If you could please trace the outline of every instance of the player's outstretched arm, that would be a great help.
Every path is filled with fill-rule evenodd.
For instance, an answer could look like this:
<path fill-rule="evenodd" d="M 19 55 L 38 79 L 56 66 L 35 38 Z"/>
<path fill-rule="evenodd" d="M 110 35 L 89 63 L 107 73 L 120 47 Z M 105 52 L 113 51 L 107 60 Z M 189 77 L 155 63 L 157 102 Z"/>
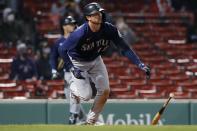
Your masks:
<path fill-rule="evenodd" d="M 149 79 L 150 79 L 151 73 L 151 68 L 140 61 L 139 57 L 138 57 L 132 49 L 128 49 L 130 50 L 122 51 L 123 56 L 124 55 L 125 56 L 135 64 L 142 70 L 146 73 L 146 78 Z"/>
<path fill-rule="evenodd" d="M 146 78 L 149 79 L 151 74 L 150 71 L 151 70 L 149 66 L 147 66 L 142 62 L 141 61 L 137 55 L 126 43 L 123 39 L 121 34 L 120 33 L 117 29 L 117 28 L 112 25 L 108 25 L 109 29 L 110 30 L 112 31 L 110 32 L 114 32 L 110 34 L 110 35 L 113 40 L 114 43 L 118 48 L 123 56 L 125 56 L 142 70 L 146 73 Z"/>

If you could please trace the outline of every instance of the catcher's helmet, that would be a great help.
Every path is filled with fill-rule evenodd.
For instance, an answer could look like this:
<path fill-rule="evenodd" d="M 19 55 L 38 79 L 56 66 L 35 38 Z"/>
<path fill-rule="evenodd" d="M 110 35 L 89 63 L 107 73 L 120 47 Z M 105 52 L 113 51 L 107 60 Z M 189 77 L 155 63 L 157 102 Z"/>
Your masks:
<path fill-rule="evenodd" d="M 71 16 L 67 16 L 62 22 L 62 26 L 65 25 L 73 24 L 77 24 L 76 20 Z"/>
<path fill-rule="evenodd" d="M 87 16 L 91 15 L 97 12 L 103 12 L 104 10 L 98 3 L 94 2 L 87 4 L 84 8 L 84 15 Z"/>

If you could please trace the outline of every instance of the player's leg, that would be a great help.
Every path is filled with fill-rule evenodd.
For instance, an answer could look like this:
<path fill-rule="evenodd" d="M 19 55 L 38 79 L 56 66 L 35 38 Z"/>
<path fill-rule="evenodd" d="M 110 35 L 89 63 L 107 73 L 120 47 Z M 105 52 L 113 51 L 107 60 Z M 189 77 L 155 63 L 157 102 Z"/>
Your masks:
<path fill-rule="evenodd" d="M 103 108 L 109 96 L 110 91 L 109 86 L 109 80 L 107 71 L 105 66 L 101 57 L 100 57 L 98 58 L 97 58 L 95 66 L 89 72 L 91 76 L 92 81 L 95 83 L 95 88 L 96 86 L 97 92 L 94 101 L 94 103 L 92 107 L 87 116 L 87 122 L 91 124 L 94 124 L 98 119 L 99 115 Z"/>
<path fill-rule="evenodd" d="M 91 99 L 92 95 L 92 90 L 89 81 L 89 76 L 95 84 L 97 91 L 97 92 L 94 103 L 87 117 L 87 122 L 91 124 L 94 124 L 97 120 L 100 112 L 101 112 L 104 105 L 109 95 L 109 85 L 108 74 L 105 66 L 101 57 L 98 57 L 97 59 L 91 62 L 82 62 L 76 61 L 72 59 L 71 60 L 75 67 L 76 67 L 83 71 L 82 74 L 86 79 L 79 79 L 75 78 L 72 74 L 72 81 L 70 87 L 72 93 L 76 96 L 83 100 L 87 101 L 87 100 Z"/>
<path fill-rule="evenodd" d="M 72 79 L 70 85 L 71 96 L 73 96 L 70 98 L 74 98 L 80 102 L 80 100 L 84 100 L 86 101 L 90 99 L 91 99 L 92 95 L 92 92 L 91 87 L 89 83 L 89 79 L 87 76 L 86 79 L 79 79 L 75 78 L 72 74 Z M 75 114 L 79 114 L 80 112 L 81 111 L 76 109 L 78 108 L 74 108 L 77 110 L 75 110 Z M 84 74 L 83 76 L 85 76 Z M 77 103 L 76 104 L 77 106 Z"/>
<path fill-rule="evenodd" d="M 72 74 L 72 79 L 70 84 L 70 88 L 72 95 L 73 95 L 77 98 L 81 100 L 88 101 L 90 98 L 91 100 L 92 94 L 92 90 L 90 84 L 90 82 L 88 76 L 86 72 L 83 72 L 83 77 L 84 75 L 85 79 L 79 79 L 75 78 Z"/>
<path fill-rule="evenodd" d="M 70 107 L 69 112 L 70 110 L 69 124 L 77 124 L 75 123 L 79 120 L 78 119 L 81 121 L 85 121 L 83 120 L 86 119 L 86 114 L 83 109 L 83 108 L 80 103 L 80 100 L 74 96 L 71 95 L 70 90 L 70 85 L 71 77 L 72 77 L 70 72 L 65 72 L 64 78 L 66 82 L 65 83 L 65 87 L 64 89 L 65 95 L 68 101 L 69 101 Z"/>
<path fill-rule="evenodd" d="M 69 124 L 76 124 L 79 120 L 80 106 L 80 100 L 70 93 L 70 103 L 69 101 L 70 105 L 70 113 L 69 120 Z"/>

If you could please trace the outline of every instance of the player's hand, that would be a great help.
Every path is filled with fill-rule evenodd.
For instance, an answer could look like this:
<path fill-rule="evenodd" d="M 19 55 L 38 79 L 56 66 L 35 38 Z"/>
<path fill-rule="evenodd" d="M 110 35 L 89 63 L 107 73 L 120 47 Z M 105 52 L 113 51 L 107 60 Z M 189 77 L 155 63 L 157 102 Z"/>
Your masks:
<path fill-rule="evenodd" d="M 58 73 L 54 73 L 53 75 L 52 73 L 52 78 L 53 80 L 58 78 L 59 77 Z"/>
<path fill-rule="evenodd" d="M 84 72 L 79 69 L 75 67 L 72 67 L 70 70 L 73 74 L 75 78 L 80 79 L 85 79 L 82 75 L 81 73 Z"/>
<path fill-rule="evenodd" d="M 148 79 L 149 80 L 151 76 L 151 68 L 148 66 L 144 66 L 143 70 L 145 71 L 146 75 L 146 79 Z"/>
<path fill-rule="evenodd" d="M 52 69 L 52 80 L 57 79 L 59 77 L 59 73 L 54 69 Z"/>
<path fill-rule="evenodd" d="M 148 66 L 143 64 L 139 67 L 146 73 L 146 79 L 150 79 L 151 75 L 151 68 Z"/>

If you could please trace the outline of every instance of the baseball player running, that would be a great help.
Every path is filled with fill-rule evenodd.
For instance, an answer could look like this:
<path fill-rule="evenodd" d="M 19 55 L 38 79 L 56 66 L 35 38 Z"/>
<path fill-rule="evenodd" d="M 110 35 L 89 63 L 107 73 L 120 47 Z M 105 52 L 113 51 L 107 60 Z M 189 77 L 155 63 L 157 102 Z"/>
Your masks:
<path fill-rule="evenodd" d="M 77 26 L 76 20 L 71 16 L 68 16 L 63 20 L 61 25 L 63 36 L 56 41 L 52 49 L 50 60 L 50 64 L 52 69 L 52 79 L 56 79 L 59 75 L 58 70 L 60 70 L 64 68 L 64 76 L 65 82 L 65 87 L 64 89 L 66 98 L 69 100 L 70 104 L 70 111 L 69 124 L 76 124 L 77 120 L 78 122 L 78 117 L 81 119 L 85 119 L 86 115 L 83 110 L 81 105 L 80 104 L 76 99 L 72 97 L 70 99 L 70 94 L 69 83 L 71 79 L 71 74 L 67 68 L 65 68 L 64 67 L 64 63 L 62 59 L 60 59 L 58 51 L 58 47 L 63 43 L 70 34 L 70 33 L 74 31 L 74 30 Z"/>
<path fill-rule="evenodd" d="M 105 21 L 105 15 L 104 10 L 99 4 L 94 2 L 94 3 L 87 4 L 84 8 L 84 14 L 87 21 L 73 32 L 67 39 L 59 48 L 59 52 L 61 56 L 64 60 L 66 64 L 68 69 L 72 72 L 72 77 L 70 85 L 71 92 L 73 96 L 80 100 L 84 100 L 87 101 L 91 99 L 92 93 L 91 87 L 89 83 L 89 77 L 93 81 L 97 89 L 97 93 L 94 99 L 94 102 L 87 116 L 86 124 L 90 124 L 93 125 L 97 121 L 98 117 L 102 110 L 108 98 L 110 92 L 108 74 L 106 68 L 100 55 L 110 46 L 111 40 L 117 46 L 121 53 L 121 54 L 125 56 L 146 73 L 147 78 L 151 77 L 150 76 L 150 68 L 140 61 L 139 57 L 135 53 L 124 41 L 119 32 L 115 26 Z"/>

